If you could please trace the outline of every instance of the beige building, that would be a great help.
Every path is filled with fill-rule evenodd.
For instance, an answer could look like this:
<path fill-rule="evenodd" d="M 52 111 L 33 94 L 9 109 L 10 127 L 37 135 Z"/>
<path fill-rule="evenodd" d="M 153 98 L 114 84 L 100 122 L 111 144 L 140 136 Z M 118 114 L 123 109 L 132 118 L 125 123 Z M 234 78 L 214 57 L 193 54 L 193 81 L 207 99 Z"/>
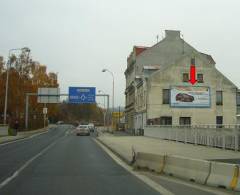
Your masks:
<path fill-rule="evenodd" d="M 166 34 L 164 39 L 151 47 L 134 47 L 132 52 L 128 58 L 128 65 L 125 72 L 126 80 L 126 91 L 125 89 L 126 101 L 125 114 L 126 118 L 127 128 L 132 129 L 144 128 L 145 124 L 168 125 L 178 125 L 233 124 L 237 124 L 237 87 L 220 72 L 216 69 L 215 62 L 211 56 L 200 52 L 191 46 L 180 37 L 180 31 L 165 30 Z M 193 85 L 189 82 L 190 76 L 190 67 L 197 69 L 195 75 L 197 82 Z"/>

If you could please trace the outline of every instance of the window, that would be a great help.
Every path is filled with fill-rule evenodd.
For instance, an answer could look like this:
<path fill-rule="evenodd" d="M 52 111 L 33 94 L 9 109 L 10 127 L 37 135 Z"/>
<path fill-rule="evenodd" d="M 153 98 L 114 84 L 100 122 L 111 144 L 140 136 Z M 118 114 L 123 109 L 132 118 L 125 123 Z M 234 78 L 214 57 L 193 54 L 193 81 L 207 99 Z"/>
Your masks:
<path fill-rule="evenodd" d="M 160 117 L 160 125 L 172 125 L 172 117 Z"/>
<path fill-rule="evenodd" d="M 147 121 L 147 125 L 153 125 L 154 124 L 154 120 L 152 119 L 148 119 Z"/>
<path fill-rule="evenodd" d="M 223 116 L 216 116 L 216 122 L 217 128 L 222 128 L 223 126 L 222 127 L 223 121 Z"/>
<path fill-rule="evenodd" d="M 163 89 L 163 104 L 169 104 L 170 100 L 170 90 L 168 89 Z"/>
<path fill-rule="evenodd" d="M 240 106 L 240 92 L 237 92 L 237 106 Z"/>
<path fill-rule="evenodd" d="M 222 91 L 216 91 L 216 105 L 223 105 L 223 96 Z"/>
<path fill-rule="evenodd" d="M 191 117 L 180 117 L 179 120 L 179 124 L 182 125 L 189 125 L 190 127 L 191 123 Z"/>
<path fill-rule="evenodd" d="M 191 65 L 195 65 L 195 58 L 191 58 Z"/>
<path fill-rule="evenodd" d="M 187 73 L 183 73 L 183 82 L 188 82 L 189 80 L 189 74 Z"/>
<path fill-rule="evenodd" d="M 203 74 L 197 74 L 197 79 L 198 83 L 203 83 L 204 82 L 203 79 Z"/>

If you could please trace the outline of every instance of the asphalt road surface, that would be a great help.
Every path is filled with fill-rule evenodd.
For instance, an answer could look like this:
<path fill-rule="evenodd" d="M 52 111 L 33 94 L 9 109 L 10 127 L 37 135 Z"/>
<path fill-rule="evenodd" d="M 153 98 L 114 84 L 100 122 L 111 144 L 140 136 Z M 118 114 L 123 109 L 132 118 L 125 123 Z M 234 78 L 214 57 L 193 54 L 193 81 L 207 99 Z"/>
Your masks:
<path fill-rule="evenodd" d="M 72 132 L 71 126 L 62 125 L 52 129 L 47 133 L 28 139 L 5 145 L 0 145 L 0 195 L 74 195 L 76 194 L 91 195 L 155 195 L 159 193 L 118 164 L 95 142 L 91 136 L 75 136 Z M 172 194 L 214 194 L 205 191 L 169 181 L 159 180 L 167 188 L 171 190 Z"/>

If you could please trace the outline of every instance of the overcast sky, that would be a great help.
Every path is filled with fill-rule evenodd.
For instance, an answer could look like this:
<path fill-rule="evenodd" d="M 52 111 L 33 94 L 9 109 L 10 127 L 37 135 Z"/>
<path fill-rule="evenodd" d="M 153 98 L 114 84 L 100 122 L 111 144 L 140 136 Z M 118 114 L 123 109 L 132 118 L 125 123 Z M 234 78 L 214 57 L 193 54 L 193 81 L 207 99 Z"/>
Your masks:
<path fill-rule="evenodd" d="M 240 62 L 239 58 L 240 50 L 240 1 L 236 0 L 118 0 L 0 0 L 0 54 L 6 57 L 9 49 L 27 46 L 31 49 L 33 59 L 37 60 L 48 67 L 48 71 L 54 71 L 59 73 L 60 86 L 62 92 L 68 92 L 68 86 L 96 86 L 97 90 L 102 90 L 107 93 L 111 93 L 112 81 L 110 74 L 100 72 L 103 68 L 107 68 L 113 72 L 115 76 L 115 86 L 116 92 L 115 105 L 124 105 L 125 100 L 124 95 L 125 82 L 124 71 L 127 65 L 126 60 L 134 45 L 143 45 L 150 46 L 156 43 L 156 35 L 163 36 L 165 29 L 181 30 L 185 40 L 198 50 L 212 55 L 216 63 L 217 68 L 240 88 Z"/>

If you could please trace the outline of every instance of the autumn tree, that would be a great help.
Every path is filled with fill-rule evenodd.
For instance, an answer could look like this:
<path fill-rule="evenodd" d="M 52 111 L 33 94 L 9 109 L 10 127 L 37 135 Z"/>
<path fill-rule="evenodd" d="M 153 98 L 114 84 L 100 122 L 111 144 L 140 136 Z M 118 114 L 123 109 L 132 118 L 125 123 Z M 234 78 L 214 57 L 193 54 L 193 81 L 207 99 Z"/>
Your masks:
<path fill-rule="evenodd" d="M 0 74 L 2 74 L 4 67 L 4 60 L 3 56 L 0 56 Z"/>
<path fill-rule="evenodd" d="M 76 123 L 74 122 L 81 123 L 86 123 L 93 122 L 99 124 L 103 124 L 103 109 L 97 106 L 97 104 L 69 104 L 68 102 L 64 102 L 61 104 L 59 104 L 58 120 L 64 121 L 70 123 Z"/>
<path fill-rule="evenodd" d="M 37 93 L 37 89 L 40 87 L 58 87 L 57 76 L 54 77 L 54 73 L 48 74 L 47 71 L 47 67 L 35 61 L 30 58 L 30 51 L 28 48 L 24 48 L 19 55 L 11 55 L 8 60 L 9 81 L 8 94 L 8 111 L 7 109 L 8 117 L 8 121 L 11 125 L 12 120 L 19 120 L 21 129 L 23 129 L 25 125 L 24 123 L 25 109 L 25 101 L 26 93 Z M 37 97 L 31 97 L 29 103 L 29 127 L 32 129 L 39 128 L 43 126 L 43 115 L 42 113 L 43 105 L 37 102 Z M 0 109 L 1 123 L 3 119 L 3 114 L 5 98 L 5 93 L 6 73 L 6 64 L 4 64 L 4 59 L 0 56 Z M 49 115 L 56 115 L 57 109 L 57 105 L 49 105 Z"/>

